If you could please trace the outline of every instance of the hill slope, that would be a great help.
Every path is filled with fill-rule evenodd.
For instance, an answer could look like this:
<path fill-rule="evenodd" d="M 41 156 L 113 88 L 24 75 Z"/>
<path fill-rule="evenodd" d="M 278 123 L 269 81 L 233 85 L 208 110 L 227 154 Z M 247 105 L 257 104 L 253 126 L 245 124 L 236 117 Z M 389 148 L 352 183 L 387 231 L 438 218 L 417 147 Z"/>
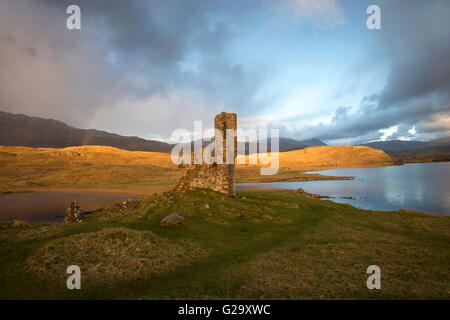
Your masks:
<path fill-rule="evenodd" d="M 393 163 L 391 158 L 384 151 L 362 146 L 319 146 L 317 147 L 310 147 L 300 150 L 280 153 L 280 162 L 283 166 L 292 168 L 299 167 L 310 170 L 311 169 L 325 169 L 353 167 L 366 167 L 386 165 L 392 165 Z"/>
<path fill-rule="evenodd" d="M 278 150 L 281 152 L 304 149 L 304 148 L 309 147 L 322 146 L 327 145 L 318 139 L 301 140 L 303 141 L 283 137 L 279 137 L 279 143 Z M 245 149 L 245 154 L 249 154 L 250 150 L 249 149 L 249 142 L 238 142 L 238 144 L 244 151 Z M 271 150 L 271 140 L 272 139 L 268 138 L 267 143 L 267 151 L 270 152 Z M 238 151 L 239 155 L 244 153 L 239 152 L 239 148 Z M 257 151 L 259 151 L 259 146 L 257 146 Z"/>
<path fill-rule="evenodd" d="M 279 157 L 280 167 L 295 170 L 312 170 L 357 167 L 365 167 L 389 165 L 393 164 L 392 159 L 384 151 L 364 146 L 320 146 L 316 147 L 309 147 L 299 150 L 284 152 L 279 153 Z"/>
<path fill-rule="evenodd" d="M 443 138 L 437 139 L 426 142 L 420 141 L 405 141 L 399 140 L 381 141 L 377 141 L 365 144 L 362 146 L 368 146 L 374 148 L 379 149 L 392 154 L 399 154 L 420 155 L 443 154 L 450 154 L 450 137 L 445 137 Z"/>
<path fill-rule="evenodd" d="M 387 141 L 376 141 L 364 144 L 360 144 L 363 146 L 367 146 L 385 151 L 385 152 L 398 153 L 407 150 L 424 147 L 426 146 L 426 142 L 420 141 L 412 141 L 394 140 L 391 140 Z"/>
<path fill-rule="evenodd" d="M 160 141 L 148 140 L 137 137 L 128 137 L 93 129 L 78 129 L 56 120 L 9 113 L 0 111 L 0 145 L 9 146 L 41 147 L 50 148 L 63 148 L 72 146 L 93 145 L 109 146 L 127 150 L 138 151 L 170 152 L 171 145 Z"/>
<path fill-rule="evenodd" d="M 184 172 L 172 163 L 170 154 L 166 153 L 131 151 L 102 146 L 92 146 L 70 147 L 62 149 L 0 146 L 0 191 L 19 189 L 52 188 L 109 188 L 113 187 L 128 188 L 132 186 L 164 186 L 173 185 Z M 381 150 L 358 146 L 323 146 L 319 147 L 309 147 L 305 149 L 280 153 L 279 170 L 277 174 L 269 176 L 260 176 L 260 167 L 253 165 L 238 165 L 236 175 L 237 181 L 242 182 L 269 181 L 293 181 L 335 179 L 337 177 L 328 177 L 316 174 L 304 174 L 305 170 L 330 169 L 340 167 L 359 167 L 389 165 L 393 164 L 391 158 Z"/>
<path fill-rule="evenodd" d="M 13 147 L 0 146 L 0 189 L 6 190 L 18 188 L 89 187 L 103 188 L 118 185 L 148 186 L 153 185 L 163 186 L 175 183 L 182 173 L 170 159 L 170 154 L 166 153 L 131 151 L 102 146 L 84 146 L 59 149 L 47 148 Z"/>
<path fill-rule="evenodd" d="M 295 150 L 303 149 L 307 147 L 323 146 L 327 145 L 318 139 L 310 139 L 301 141 L 289 138 L 279 137 L 279 144 L 278 148 L 280 152 L 290 151 Z M 250 150 L 249 142 L 238 141 L 238 154 L 249 154 Z M 202 146 L 206 147 L 212 143 L 213 143 L 213 139 L 211 140 L 202 140 Z M 270 152 L 271 150 L 271 141 L 268 137 L 267 144 L 267 151 Z M 191 150 L 194 150 L 194 142 L 191 142 Z M 257 153 L 259 150 L 259 144 L 256 147 Z"/>
<path fill-rule="evenodd" d="M 47 148 L 66 148 L 66 147 L 87 145 L 108 146 L 131 151 L 171 152 L 173 145 L 161 141 L 149 140 L 137 137 L 130 137 L 93 129 L 80 129 L 72 127 L 63 122 L 55 120 L 10 113 L 0 111 L 0 145 L 7 146 L 17 146 Z M 302 149 L 306 147 L 319 146 L 326 145 L 318 139 L 311 139 L 302 141 L 280 137 L 279 142 L 279 149 L 281 152 L 285 151 Z M 244 148 L 247 155 L 249 148 L 248 143 L 245 144 Z M 212 141 L 203 141 L 203 146 L 209 145 Z M 267 145 L 270 152 L 270 138 Z M 242 141 L 238 144 L 244 144 Z"/>

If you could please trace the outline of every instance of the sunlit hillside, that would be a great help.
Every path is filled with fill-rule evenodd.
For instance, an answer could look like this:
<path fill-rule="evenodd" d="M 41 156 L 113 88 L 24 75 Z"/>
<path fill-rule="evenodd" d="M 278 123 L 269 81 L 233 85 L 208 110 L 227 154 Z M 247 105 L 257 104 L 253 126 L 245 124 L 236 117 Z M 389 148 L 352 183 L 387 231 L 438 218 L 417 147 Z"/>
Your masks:
<path fill-rule="evenodd" d="M 284 167 L 290 167 L 294 168 L 299 167 L 303 169 L 317 168 L 320 169 L 324 168 L 363 167 L 386 165 L 391 165 L 393 160 L 384 152 L 380 150 L 361 146 L 320 146 L 318 147 L 312 147 L 284 153 L 280 153 L 280 163 L 282 163 Z"/>
<path fill-rule="evenodd" d="M 20 188 L 71 187 L 90 187 L 103 188 L 107 187 L 168 186 L 174 185 L 183 172 L 178 166 L 172 163 L 170 154 L 153 152 L 128 151 L 110 147 L 98 146 L 83 146 L 59 149 L 45 148 L 11 147 L 0 147 L 0 189 L 5 190 Z M 321 169 L 376 166 L 393 164 L 391 158 L 382 151 L 368 147 L 358 146 L 322 146 L 307 148 L 300 150 L 279 153 L 279 172 L 272 176 L 261 176 L 259 167 L 255 165 L 248 165 L 248 155 L 246 165 L 238 165 L 236 176 L 238 181 L 308 180 L 323 179 L 323 176 L 303 174 L 303 171 Z"/>
<path fill-rule="evenodd" d="M 310 147 L 299 150 L 284 152 L 279 152 L 279 162 L 281 167 L 286 168 L 302 170 L 309 170 L 354 167 L 365 167 L 387 165 L 392 165 L 394 161 L 383 151 L 363 146 L 319 146 L 317 147 Z M 245 163 L 249 163 L 250 156 L 238 156 L 238 160 L 243 161 L 243 157 L 245 157 Z M 263 155 L 270 157 L 270 152 L 268 155 Z"/>
<path fill-rule="evenodd" d="M 87 186 L 106 187 L 119 184 L 146 185 L 166 185 L 174 183 L 182 173 L 170 160 L 170 154 L 151 152 L 128 151 L 110 147 L 98 146 L 84 146 L 82 147 L 72 147 L 60 149 L 44 148 L 12 147 L 0 147 L 0 187 L 4 189 L 22 187 L 68 187 L 75 186 L 80 187 Z"/>
<path fill-rule="evenodd" d="M 310 147 L 303 149 L 279 153 L 279 169 L 277 175 L 271 175 L 261 176 L 259 164 L 250 164 L 250 156 L 238 156 L 238 161 L 243 162 L 247 164 L 238 166 L 236 175 L 239 180 L 251 182 L 264 181 L 299 181 L 310 180 L 335 179 L 335 177 L 313 174 L 305 174 L 304 171 L 331 169 L 337 168 L 366 167 L 393 165 L 391 157 L 381 150 L 360 146 L 320 146 L 316 147 Z M 264 156 L 271 157 L 271 153 Z"/>

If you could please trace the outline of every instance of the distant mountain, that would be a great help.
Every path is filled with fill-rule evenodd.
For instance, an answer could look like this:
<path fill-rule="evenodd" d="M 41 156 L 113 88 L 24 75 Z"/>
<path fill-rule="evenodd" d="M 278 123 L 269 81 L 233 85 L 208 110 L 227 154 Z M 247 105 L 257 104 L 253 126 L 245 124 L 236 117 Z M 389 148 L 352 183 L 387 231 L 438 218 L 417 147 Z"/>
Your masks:
<path fill-rule="evenodd" d="M 315 138 L 311 139 L 305 140 L 300 141 L 301 144 L 303 144 L 308 147 L 322 146 L 326 146 L 326 144 L 320 140 Z"/>
<path fill-rule="evenodd" d="M 305 140 L 301 141 L 289 138 L 281 137 L 279 139 L 279 145 L 278 147 L 280 152 L 283 152 L 303 149 L 307 147 L 320 146 L 324 146 L 327 144 L 325 144 L 321 141 L 317 139 L 313 139 Z M 270 152 L 271 150 L 271 142 L 270 137 L 267 141 L 267 151 Z M 245 144 L 245 154 L 249 154 L 249 144 L 247 141 Z M 242 142 L 238 142 L 238 144 L 242 145 L 244 143 Z M 259 148 L 258 151 L 259 153 Z"/>
<path fill-rule="evenodd" d="M 91 145 L 109 146 L 131 151 L 141 151 L 170 152 L 173 146 L 172 144 L 135 137 L 123 136 L 116 134 L 93 129 L 81 129 L 72 127 L 60 121 L 4 112 L 0 111 L 0 145 L 7 146 L 18 146 L 33 147 L 62 148 L 74 146 Z M 279 151 L 285 151 L 298 150 L 306 147 L 319 146 L 325 146 L 323 142 L 317 139 L 312 139 L 301 141 L 289 138 L 279 137 Z M 248 141 L 244 147 L 247 154 L 249 150 Z M 203 146 L 209 145 L 211 141 L 203 141 Z M 267 151 L 271 150 L 269 138 Z"/>
<path fill-rule="evenodd" d="M 9 113 L 0 111 L 0 145 L 9 146 L 43 147 L 54 148 L 61 148 L 73 146 L 90 145 L 94 145 L 109 146 L 132 151 L 141 151 L 170 152 L 172 145 L 163 142 L 143 139 L 138 137 L 129 137 L 92 129 L 85 130 L 72 127 L 62 122 L 56 120 Z"/>
<path fill-rule="evenodd" d="M 433 140 L 429 141 L 427 144 L 429 147 L 434 146 L 443 146 L 450 145 L 450 136 L 448 137 L 446 137 Z"/>
<path fill-rule="evenodd" d="M 364 144 L 360 144 L 363 146 L 367 146 L 385 151 L 386 152 L 399 152 L 407 150 L 414 149 L 426 146 L 426 142 L 418 141 L 412 141 L 394 140 L 391 140 L 387 141 L 377 141 Z"/>
<path fill-rule="evenodd" d="M 279 140 L 279 144 L 278 149 L 282 152 L 302 149 L 306 147 L 306 145 L 296 140 L 288 138 L 280 137 Z M 238 154 L 242 154 L 243 153 L 239 151 L 241 150 L 245 150 L 245 154 L 249 154 L 250 150 L 250 146 L 249 142 L 239 142 L 238 140 Z M 271 140 L 269 137 L 267 140 L 267 144 L 266 151 L 269 152 L 271 151 Z M 259 143 L 256 147 L 256 151 L 260 153 L 260 145 Z"/>
<path fill-rule="evenodd" d="M 281 152 L 297 150 L 303 149 L 307 147 L 320 146 L 325 146 L 327 145 L 318 139 L 312 139 L 300 141 L 291 138 L 279 137 L 279 151 Z M 249 154 L 249 142 L 238 141 L 238 154 L 245 154 Z M 205 147 L 212 143 L 214 140 L 203 140 L 202 146 Z M 271 141 L 268 137 L 267 144 L 267 151 L 270 152 L 271 150 Z M 194 147 L 194 142 L 191 142 L 191 151 Z M 257 146 L 257 152 L 259 152 L 259 146 Z M 240 150 L 245 150 L 244 153 L 240 152 Z"/>
<path fill-rule="evenodd" d="M 285 138 L 281 137 L 279 139 L 279 150 L 283 152 L 284 151 L 298 150 L 301 149 L 308 147 L 323 146 L 327 145 L 318 139 L 313 138 L 315 139 L 301 140 L 301 141 L 289 138 Z M 270 140 L 267 141 L 270 142 Z"/>
<path fill-rule="evenodd" d="M 400 140 L 380 141 L 371 142 L 371 143 L 362 144 L 363 146 L 367 146 L 385 151 L 385 152 L 393 154 L 403 154 L 420 155 L 443 154 L 450 154 L 450 137 L 439 138 L 441 139 L 432 140 L 427 142 L 419 141 L 404 141 Z"/>

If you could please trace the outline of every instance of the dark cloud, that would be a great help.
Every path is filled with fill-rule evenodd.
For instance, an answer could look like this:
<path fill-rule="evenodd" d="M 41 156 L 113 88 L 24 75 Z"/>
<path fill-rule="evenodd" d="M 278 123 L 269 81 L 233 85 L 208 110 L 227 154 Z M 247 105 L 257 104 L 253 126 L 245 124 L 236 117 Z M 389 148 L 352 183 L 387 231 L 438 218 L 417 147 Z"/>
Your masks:
<path fill-rule="evenodd" d="M 380 107 L 385 108 L 400 102 L 434 92 L 450 92 L 450 37 L 449 33 L 450 27 L 450 4 L 447 0 L 436 1 L 384 1 L 383 6 L 383 29 L 380 33 L 380 45 L 384 46 L 392 62 L 390 74 L 385 88 L 382 93 L 379 101 Z"/>
<path fill-rule="evenodd" d="M 241 10 L 257 10 L 261 2 L 249 1 L 243 4 L 235 2 L 193 0 L 187 1 L 170 0 L 164 1 L 71 1 L 39 0 L 26 5 L 15 1 L 4 1 L 0 6 L 0 23 L 10 40 L 15 38 L 29 57 L 39 57 L 36 62 L 27 61 L 18 52 L 6 51 L 0 54 L 1 63 L 8 64 L 13 77 L 4 73 L 0 77 L 0 83 L 6 84 L 0 91 L 0 104 L 3 110 L 57 118 L 74 125 L 88 127 L 100 109 L 116 110 L 112 107 L 124 101 L 132 101 L 136 104 L 144 104 L 154 97 L 164 97 L 173 104 L 166 104 L 168 109 L 167 114 L 174 114 L 164 126 L 154 118 L 157 111 L 164 118 L 163 109 L 143 111 L 135 117 L 145 116 L 153 125 L 153 132 L 165 135 L 181 124 L 183 115 L 192 121 L 199 113 L 180 106 L 179 95 L 185 95 L 187 99 L 195 99 L 210 108 L 202 108 L 203 118 L 210 117 L 222 108 L 233 112 L 244 106 L 251 107 L 253 95 L 262 81 L 262 72 L 249 70 L 233 61 L 223 53 L 224 45 L 234 37 L 233 25 L 243 22 Z M 81 30 L 68 30 L 65 26 L 67 5 L 76 4 L 81 8 Z M 27 87 L 27 94 L 19 97 L 12 95 L 14 84 Z M 151 130 L 146 126 L 130 132 L 120 132 L 145 135 Z M 119 120 L 109 122 L 111 129 L 122 127 Z M 42 92 L 53 93 L 45 97 L 39 92 L 38 85 Z M 46 74 L 38 79 L 36 72 Z M 218 9 L 222 14 L 216 15 Z"/>
<path fill-rule="evenodd" d="M 399 129 L 389 138 L 412 137 L 408 132 L 414 125 L 417 132 L 415 138 L 436 138 L 450 134 L 449 123 L 438 119 L 445 117 L 450 111 L 450 2 L 446 1 L 380 1 L 382 17 L 382 30 L 368 31 L 377 33 L 376 45 L 385 53 L 380 59 L 386 59 L 390 65 L 390 71 L 383 90 L 364 97 L 358 109 L 354 113 L 349 112 L 350 108 L 340 108 L 336 111 L 330 124 L 321 124 L 314 126 L 306 126 L 294 134 L 303 136 L 315 136 L 333 143 L 348 138 L 355 142 L 360 142 L 369 137 L 377 139 L 383 135 L 378 130 L 397 125 Z"/>
<path fill-rule="evenodd" d="M 450 134 L 450 128 L 447 121 L 439 125 L 441 116 L 450 115 L 449 95 L 445 93 L 439 94 L 435 93 L 407 100 L 385 109 L 378 107 L 378 100 L 368 99 L 364 99 L 362 103 L 357 110 L 352 112 L 350 107 L 341 107 L 336 110 L 332 118 L 331 123 L 305 126 L 298 130 L 284 129 L 285 135 L 294 136 L 298 138 L 305 139 L 315 137 L 325 140 L 331 143 L 340 143 L 343 139 L 349 143 L 360 143 L 379 139 L 383 134 L 379 129 L 386 129 L 398 125 L 398 132 L 391 137 L 403 137 L 408 138 L 413 136 L 406 133 L 415 126 L 416 131 L 425 134 L 421 138 L 425 140 L 445 136 Z M 434 125 L 429 125 L 434 122 Z"/>
<path fill-rule="evenodd" d="M 15 42 L 15 37 L 11 35 L 5 35 L 1 38 L 3 39 L 9 43 L 12 44 Z"/>
<path fill-rule="evenodd" d="M 37 52 L 36 48 L 31 47 L 28 47 L 24 48 L 24 51 L 28 54 L 33 57 L 36 57 L 37 56 Z"/>
<path fill-rule="evenodd" d="M 55 0 L 38 0 L 25 3 L 12 0 L 5 0 L 0 3 L 0 61 L 2 68 L 0 75 L 0 108 L 7 111 L 56 118 L 80 127 L 96 126 L 121 133 L 139 135 L 158 134 L 167 137 L 173 129 L 182 126 L 190 128 L 194 119 L 211 119 L 214 114 L 224 109 L 239 112 L 240 117 L 258 115 L 259 111 L 271 106 L 281 93 L 274 93 L 273 100 L 257 100 L 258 93 L 271 78 L 270 64 L 275 57 L 267 57 L 267 63 L 252 67 L 234 60 L 227 53 L 227 46 L 239 36 L 240 28 L 247 26 L 257 16 L 266 18 L 269 11 L 283 17 L 291 1 L 282 1 L 283 11 L 270 1 L 174 0 L 157 1 Z M 366 31 L 375 43 L 378 53 L 368 58 L 364 67 L 381 63 L 375 59 L 384 59 L 389 65 L 389 73 L 383 90 L 368 94 L 357 108 L 350 106 L 339 108 L 334 112 L 331 122 L 294 129 L 279 123 L 268 123 L 273 127 L 281 127 L 283 135 L 299 138 L 317 137 L 329 141 L 376 139 L 382 135 L 378 130 L 398 125 L 397 136 L 404 136 L 414 125 L 418 133 L 433 137 L 450 133 L 446 120 L 450 107 L 450 47 L 450 1 L 379 1 L 382 11 L 382 30 Z M 82 15 L 82 31 L 68 30 L 65 26 L 67 5 L 79 4 Z M 304 20 L 320 18 L 322 22 L 329 21 L 321 6 L 308 5 L 308 1 L 299 1 L 301 11 L 307 13 Z M 345 19 L 339 7 L 334 5 L 329 9 L 337 19 L 330 22 L 332 26 L 343 24 Z"/>
<path fill-rule="evenodd" d="M 200 0 L 130 1 L 83 0 L 75 2 L 81 7 L 83 20 L 82 29 L 92 31 L 104 46 L 105 54 L 111 57 L 111 67 L 128 74 L 128 79 L 121 84 L 143 98 L 156 93 L 166 95 L 175 88 L 196 90 L 211 101 L 228 109 L 236 110 L 239 106 L 251 104 L 251 99 L 259 83 L 260 75 L 234 63 L 222 53 L 223 47 L 234 36 L 233 25 L 244 21 L 242 14 L 246 10 L 253 11 L 258 9 L 263 2 L 251 1 L 225 3 L 219 0 L 209 1 Z M 74 1 L 41 0 L 44 4 L 51 5 L 62 11 Z M 219 11 L 222 18 L 214 16 Z M 194 65 L 195 70 L 188 69 L 190 65 Z"/>

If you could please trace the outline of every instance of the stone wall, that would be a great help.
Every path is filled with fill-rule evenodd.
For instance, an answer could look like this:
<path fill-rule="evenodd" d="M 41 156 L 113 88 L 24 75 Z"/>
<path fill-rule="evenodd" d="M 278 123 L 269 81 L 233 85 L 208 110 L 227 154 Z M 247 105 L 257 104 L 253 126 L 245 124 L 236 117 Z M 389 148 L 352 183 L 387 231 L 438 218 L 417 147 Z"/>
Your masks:
<path fill-rule="evenodd" d="M 227 163 L 226 159 L 227 153 L 226 143 L 227 139 L 227 134 L 228 134 L 227 130 L 233 130 L 234 134 L 234 143 L 233 158 L 231 162 L 233 164 L 235 163 L 235 159 L 237 154 L 237 136 L 236 132 L 237 128 L 237 117 L 235 113 L 228 113 L 222 112 L 220 115 L 216 115 L 214 123 L 216 132 L 218 130 L 223 138 L 222 144 L 216 136 L 215 138 L 215 151 L 216 157 L 222 157 L 222 163 Z M 223 152 L 221 152 L 220 148 L 223 144 Z"/>
<path fill-rule="evenodd" d="M 217 136 L 215 138 L 215 162 L 211 164 L 205 164 L 207 163 L 189 165 L 186 173 L 178 182 L 175 188 L 177 191 L 193 188 L 208 188 L 232 196 L 236 196 L 235 173 L 234 175 L 235 164 L 235 160 L 237 153 L 237 138 L 236 134 L 237 126 L 237 118 L 235 113 L 227 113 L 223 112 L 215 117 L 215 129 L 219 131 L 223 138 L 223 143 L 221 144 Z M 230 161 L 233 164 L 227 164 L 227 145 L 226 140 L 228 128 L 234 131 L 234 146 L 233 153 L 229 153 L 234 158 Z M 222 157 L 222 163 L 217 163 L 218 157 Z M 223 153 L 219 149 L 220 145 L 223 145 Z"/>

